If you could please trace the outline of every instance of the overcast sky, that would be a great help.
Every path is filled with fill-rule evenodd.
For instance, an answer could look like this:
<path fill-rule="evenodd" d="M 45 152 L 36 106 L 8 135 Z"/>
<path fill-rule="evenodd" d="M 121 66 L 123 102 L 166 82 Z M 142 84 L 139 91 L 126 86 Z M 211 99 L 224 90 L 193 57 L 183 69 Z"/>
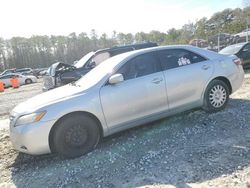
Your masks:
<path fill-rule="evenodd" d="M 158 30 L 164 32 L 173 27 L 179 29 L 183 24 L 194 21 L 205 16 L 209 17 L 214 13 L 229 8 L 234 8 L 238 7 L 242 8 L 242 0 L 153 0 L 1 0 L 0 16 L 1 20 L 0 29 L 0 37 L 7 38 L 18 36 L 30 37 L 32 35 L 67 35 L 73 32 L 79 33 L 83 32 L 90 33 L 90 29 L 95 29 L 99 35 L 106 32 L 110 37 L 113 30 L 126 33 L 134 33 L 142 31 L 147 32 L 154 30 Z"/>

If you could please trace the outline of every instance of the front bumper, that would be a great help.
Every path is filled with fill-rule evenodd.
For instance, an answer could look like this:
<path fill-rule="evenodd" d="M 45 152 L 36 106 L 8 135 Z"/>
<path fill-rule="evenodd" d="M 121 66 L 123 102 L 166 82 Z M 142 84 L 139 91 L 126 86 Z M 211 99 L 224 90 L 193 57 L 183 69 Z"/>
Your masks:
<path fill-rule="evenodd" d="M 30 154 L 35 155 L 46 154 L 51 152 L 49 144 L 49 134 L 52 127 L 55 122 L 55 120 L 51 120 L 53 121 L 48 121 L 44 122 L 42 121 L 29 124 L 25 125 L 21 125 L 16 127 L 10 124 L 10 138 L 13 145 L 15 149 L 21 152 Z"/>

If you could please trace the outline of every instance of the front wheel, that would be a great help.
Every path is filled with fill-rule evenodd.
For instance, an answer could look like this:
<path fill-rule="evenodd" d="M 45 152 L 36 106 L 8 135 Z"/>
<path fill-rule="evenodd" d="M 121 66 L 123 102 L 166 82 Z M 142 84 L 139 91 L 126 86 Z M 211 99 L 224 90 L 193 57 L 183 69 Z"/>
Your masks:
<path fill-rule="evenodd" d="M 63 156 L 67 158 L 71 158 L 78 157 L 94 149 L 97 144 L 98 144 L 100 136 L 100 133 L 99 128 L 95 120 L 92 118 L 83 114 L 72 114 L 68 116 L 67 116 L 60 121 L 56 127 L 54 131 L 53 138 L 53 145 L 55 149 L 56 152 Z"/>
<path fill-rule="evenodd" d="M 26 79 L 25 82 L 25 84 L 31 84 L 32 82 L 32 80 L 30 79 Z"/>
<path fill-rule="evenodd" d="M 204 103 L 203 107 L 205 111 L 210 112 L 216 112 L 221 110 L 224 109 L 228 101 L 229 97 L 229 89 L 226 83 L 220 80 L 214 80 L 209 83 L 205 92 L 204 99 Z"/>

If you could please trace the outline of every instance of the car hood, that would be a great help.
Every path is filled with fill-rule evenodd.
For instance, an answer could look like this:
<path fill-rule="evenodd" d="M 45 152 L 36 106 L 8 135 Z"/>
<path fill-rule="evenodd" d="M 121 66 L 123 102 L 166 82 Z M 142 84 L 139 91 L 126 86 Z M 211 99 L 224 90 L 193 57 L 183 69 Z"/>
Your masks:
<path fill-rule="evenodd" d="M 29 99 L 26 101 L 19 104 L 14 108 L 12 112 L 15 113 L 22 114 L 26 114 L 34 112 L 41 109 L 42 108 L 51 104 L 71 98 L 80 94 L 83 94 L 83 88 L 81 87 L 70 84 L 63 86 L 46 92 L 38 95 Z"/>

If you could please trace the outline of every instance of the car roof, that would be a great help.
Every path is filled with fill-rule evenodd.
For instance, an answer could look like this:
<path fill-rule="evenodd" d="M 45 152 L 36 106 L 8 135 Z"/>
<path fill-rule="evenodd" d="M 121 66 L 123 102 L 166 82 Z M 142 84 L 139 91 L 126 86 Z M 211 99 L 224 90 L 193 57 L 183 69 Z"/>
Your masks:
<path fill-rule="evenodd" d="M 16 71 L 27 70 L 31 70 L 31 68 L 19 68 L 21 69 L 16 69 Z"/>
<path fill-rule="evenodd" d="M 242 43 L 237 43 L 232 45 L 226 46 L 228 47 L 235 46 L 242 45 L 242 47 L 247 44 L 250 44 L 250 42 L 240 42 Z"/>
<path fill-rule="evenodd" d="M 137 49 L 141 49 L 153 47 L 158 46 L 157 43 L 149 42 L 145 42 L 147 43 L 141 43 L 126 45 L 120 46 L 116 46 L 109 48 L 101 49 L 96 51 L 96 53 L 109 52 L 121 49 L 132 48 L 135 50 Z"/>
<path fill-rule="evenodd" d="M 13 76 L 16 75 L 20 75 L 24 76 L 22 74 L 18 73 L 10 73 L 2 76 L 6 76 L 11 75 Z"/>
<path fill-rule="evenodd" d="M 219 57 L 222 57 L 223 55 L 216 52 L 215 52 L 208 50 L 197 47 L 190 45 L 168 45 L 166 46 L 160 46 L 148 48 L 126 52 L 124 56 L 128 57 L 131 56 L 135 56 L 149 52 L 160 51 L 158 50 L 175 49 L 182 49 L 190 51 L 196 53 L 209 59 L 215 59 Z"/>

